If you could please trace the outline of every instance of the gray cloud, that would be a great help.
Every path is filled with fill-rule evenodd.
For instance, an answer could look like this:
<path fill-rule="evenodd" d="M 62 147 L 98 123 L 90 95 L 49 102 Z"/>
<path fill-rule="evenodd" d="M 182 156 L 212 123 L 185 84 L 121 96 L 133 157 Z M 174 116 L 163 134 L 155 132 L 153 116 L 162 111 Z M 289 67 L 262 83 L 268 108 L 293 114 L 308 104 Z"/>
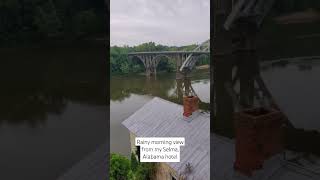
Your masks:
<path fill-rule="evenodd" d="M 196 43 L 200 43 L 208 39 L 210 35 L 210 0 L 111 0 L 110 5 L 110 28 L 111 45 L 136 45 L 145 42 L 153 41 L 154 42 L 167 45 L 183 45 Z"/>

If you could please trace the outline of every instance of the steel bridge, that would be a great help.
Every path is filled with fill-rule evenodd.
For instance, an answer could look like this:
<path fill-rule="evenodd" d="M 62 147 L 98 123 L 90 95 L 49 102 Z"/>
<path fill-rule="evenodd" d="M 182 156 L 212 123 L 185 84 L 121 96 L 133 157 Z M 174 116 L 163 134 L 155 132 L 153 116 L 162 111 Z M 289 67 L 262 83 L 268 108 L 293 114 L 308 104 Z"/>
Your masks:
<path fill-rule="evenodd" d="M 129 53 L 128 55 L 131 60 L 135 57 L 139 59 L 143 64 L 145 68 L 146 74 L 147 76 L 156 75 L 156 70 L 158 65 L 162 58 L 163 57 L 165 57 L 171 60 L 175 60 L 176 68 L 177 72 L 184 74 L 185 74 L 191 71 L 194 67 L 196 63 L 200 56 L 204 55 L 209 56 L 210 54 L 210 39 L 202 43 L 193 50 L 191 51 L 166 51 L 144 52 L 137 52 Z"/>

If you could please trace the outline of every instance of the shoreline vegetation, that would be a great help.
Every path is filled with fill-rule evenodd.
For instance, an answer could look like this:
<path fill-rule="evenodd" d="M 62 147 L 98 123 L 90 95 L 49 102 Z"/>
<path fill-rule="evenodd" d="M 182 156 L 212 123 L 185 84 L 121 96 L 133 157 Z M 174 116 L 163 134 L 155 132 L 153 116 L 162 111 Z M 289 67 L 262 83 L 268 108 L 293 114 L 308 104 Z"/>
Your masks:
<path fill-rule="evenodd" d="M 112 153 L 110 157 L 110 179 L 113 180 L 117 180 L 121 179 L 126 180 L 141 180 L 145 179 L 145 180 L 149 179 L 153 179 L 157 165 L 157 163 L 147 163 L 139 162 L 137 159 L 136 155 L 132 152 L 130 159 L 125 156 L 119 155 L 121 154 Z"/>
<path fill-rule="evenodd" d="M 103 1 L 78 0 L 76 4 L 71 0 L 31 0 L 27 1 L 13 0 L 4 0 L 0 2 L 0 47 L 18 46 L 50 41 L 65 42 L 77 40 L 89 40 L 94 41 L 96 40 L 107 39 L 106 30 L 109 24 L 105 23 L 105 6 Z"/>
<path fill-rule="evenodd" d="M 198 46 L 195 44 L 183 46 L 169 46 L 158 44 L 154 42 L 149 42 L 134 46 L 111 46 L 110 51 L 110 75 L 120 75 L 139 74 L 144 73 L 144 65 L 137 57 L 133 57 L 130 61 L 128 57 L 128 53 L 135 52 L 139 52 L 162 51 L 190 51 L 196 48 Z M 175 61 L 166 57 L 160 57 L 160 62 L 157 68 L 157 72 L 176 72 Z M 200 66 L 209 64 L 209 59 L 211 58 L 205 56 L 201 56 L 196 65 L 196 66 Z M 205 66 L 201 67 L 204 68 Z"/>

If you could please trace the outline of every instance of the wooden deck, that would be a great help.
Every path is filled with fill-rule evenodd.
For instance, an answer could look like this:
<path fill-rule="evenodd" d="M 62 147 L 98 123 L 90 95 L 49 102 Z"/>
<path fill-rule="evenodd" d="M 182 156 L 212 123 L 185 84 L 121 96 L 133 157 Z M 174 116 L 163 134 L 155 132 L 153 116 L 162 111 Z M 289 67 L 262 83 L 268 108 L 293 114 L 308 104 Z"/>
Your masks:
<path fill-rule="evenodd" d="M 106 144 L 103 144 L 94 152 L 90 154 L 82 160 L 76 164 L 64 174 L 56 180 L 106 180 L 108 179 L 107 174 L 107 163 L 108 157 L 107 155 L 108 149 Z"/>

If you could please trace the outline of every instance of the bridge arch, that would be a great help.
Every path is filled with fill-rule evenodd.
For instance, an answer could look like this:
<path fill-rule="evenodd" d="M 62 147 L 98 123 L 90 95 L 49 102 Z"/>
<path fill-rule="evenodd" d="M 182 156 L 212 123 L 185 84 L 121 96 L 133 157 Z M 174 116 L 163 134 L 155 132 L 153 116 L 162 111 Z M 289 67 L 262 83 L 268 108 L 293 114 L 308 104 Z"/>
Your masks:
<path fill-rule="evenodd" d="M 129 59 L 134 61 L 134 59 L 139 59 L 142 63 L 143 65 L 147 76 L 154 75 L 156 74 L 156 69 L 157 63 L 153 60 L 155 59 L 152 54 L 150 55 L 142 55 L 136 54 L 138 55 L 131 55 Z"/>
<path fill-rule="evenodd" d="M 131 56 L 129 59 L 131 62 L 134 74 L 135 73 L 137 73 L 145 70 L 145 66 L 144 61 L 140 58 L 142 57 L 136 56 Z"/>
<path fill-rule="evenodd" d="M 173 71 L 176 65 L 175 64 L 173 61 L 173 57 L 169 55 L 165 54 L 158 54 L 160 55 L 156 55 L 153 59 L 154 62 L 155 60 L 155 67 L 153 67 L 157 70 L 164 70 L 166 69 L 168 71 Z"/>
<path fill-rule="evenodd" d="M 145 64 L 143 63 L 145 63 L 143 59 L 138 55 L 135 55 L 131 56 L 128 58 L 132 61 L 137 62 L 141 62 L 145 67 Z"/>

